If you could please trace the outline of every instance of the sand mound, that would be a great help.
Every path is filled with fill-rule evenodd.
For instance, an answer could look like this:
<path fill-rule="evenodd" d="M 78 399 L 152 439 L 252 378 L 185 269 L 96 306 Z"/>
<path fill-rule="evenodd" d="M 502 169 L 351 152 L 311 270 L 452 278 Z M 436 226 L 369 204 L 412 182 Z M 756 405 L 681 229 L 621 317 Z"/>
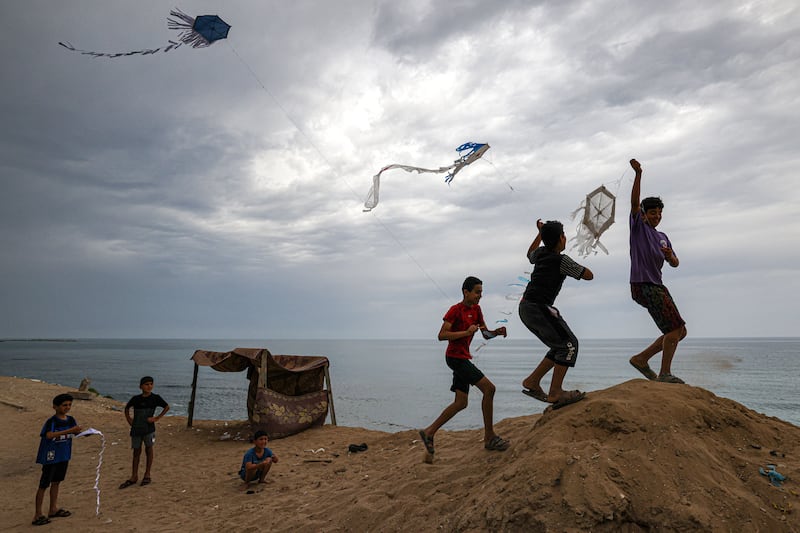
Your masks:
<path fill-rule="evenodd" d="M 585 400 L 562 410 L 501 421 L 496 430 L 513 444 L 506 453 L 484 451 L 481 431 L 439 431 L 435 463 L 426 465 L 416 431 L 389 433 L 329 426 L 270 443 L 280 458 L 262 492 L 250 496 L 239 493 L 236 475 L 242 453 L 249 447 L 244 424 L 202 421 L 187 429 L 185 417 L 167 417 L 159 426 L 152 486 L 116 489 L 129 474 L 130 454 L 126 425 L 117 401 L 100 399 L 75 403 L 72 413 L 82 426 L 100 428 L 108 439 L 101 476 L 101 514 L 95 517 L 94 479 L 100 442 L 93 437 L 76 441 L 70 469 L 58 501 L 75 515 L 55 522 L 89 531 L 184 531 L 188 530 L 289 531 L 648 531 L 800 531 L 797 463 L 800 428 L 780 420 L 764 416 L 700 388 L 635 380 L 589 394 Z M 0 504 L 4 510 L 3 527 L 26 529 L 31 519 L 39 469 L 34 460 L 40 426 L 51 413 L 49 402 L 63 387 L 13 378 L 0 378 L 0 411 L 10 430 L 0 453 Z M 771 462 L 788 480 L 776 488 L 758 470 Z M 368 443 L 367 452 L 347 453 L 350 443 Z M 532 413 L 545 406 L 531 399 Z"/>

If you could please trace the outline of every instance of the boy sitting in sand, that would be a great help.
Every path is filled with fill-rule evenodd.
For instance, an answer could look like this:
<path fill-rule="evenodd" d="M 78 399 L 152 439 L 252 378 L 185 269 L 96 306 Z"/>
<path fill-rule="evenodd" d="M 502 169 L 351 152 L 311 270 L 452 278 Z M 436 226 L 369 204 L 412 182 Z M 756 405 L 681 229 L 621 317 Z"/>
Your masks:
<path fill-rule="evenodd" d="M 141 447 L 144 442 L 146 455 L 146 467 L 141 486 L 145 486 L 151 483 L 151 470 L 154 458 L 155 428 L 155 423 L 163 417 L 169 410 L 169 406 L 165 400 L 157 394 L 152 393 L 154 382 L 153 377 L 145 376 L 140 379 L 140 387 L 142 394 L 132 397 L 126 405 L 124 412 L 127 421 L 130 426 L 131 446 L 133 450 L 132 469 L 131 477 L 118 487 L 123 489 L 136 484 L 138 480 L 138 470 L 141 453 Z M 159 414 L 155 416 L 155 410 L 159 407 L 163 408 Z M 133 416 L 129 413 L 133 408 Z"/>
<path fill-rule="evenodd" d="M 244 491 L 250 489 L 250 483 L 257 479 L 257 483 L 265 483 L 265 479 L 270 469 L 272 464 L 278 462 L 278 458 L 267 446 L 269 440 L 268 435 L 265 431 L 259 430 L 255 432 L 253 441 L 254 447 L 250 449 L 244 454 L 239 474 L 244 483 L 241 489 Z"/>
<path fill-rule="evenodd" d="M 81 432 L 81 428 L 72 416 L 67 414 L 71 409 L 73 398 L 70 394 L 58 394 L 53 400 L 54 415 L 46 421 L 40 433 L 41 438 L 36 461 L 43 466 L 35 501 L 35 513 L 32 525 L 44 525 L 50 523 L 50 518 L 57 517 L 67 517 L 71 515 L 69 511 L 59 508 L 57 503 L 60 486 L 60 482 L 64 480 L 71 457 L 72 436 Z M 42 513 L 44 495 L 48 487 L 50 488 L 50 501 L 48 517 Z"/>

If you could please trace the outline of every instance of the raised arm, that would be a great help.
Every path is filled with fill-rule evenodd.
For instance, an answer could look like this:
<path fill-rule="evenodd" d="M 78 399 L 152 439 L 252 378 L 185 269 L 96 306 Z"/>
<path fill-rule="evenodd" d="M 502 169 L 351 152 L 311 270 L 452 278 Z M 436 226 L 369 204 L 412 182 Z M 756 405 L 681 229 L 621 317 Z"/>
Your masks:
<path fill-rule="evenodd" d="M 640 194 L 642 171 L 640 163 L 635 159 L 630 159 L 630 166 L 634 169 L 635 173 L 634 181 L 631 193 L 631 215 L 638 213 L 640 209 Z"/>
<path fill-rule="evenodd" d="M 537 234 L 533 241 L 529 247 L 525 257 L 529 257 L 530 253 L 536 249 L 540 246 L 542 237 L 541 236 L 541 229 L 544 224 L 541 219 L 537 219 Z"/>

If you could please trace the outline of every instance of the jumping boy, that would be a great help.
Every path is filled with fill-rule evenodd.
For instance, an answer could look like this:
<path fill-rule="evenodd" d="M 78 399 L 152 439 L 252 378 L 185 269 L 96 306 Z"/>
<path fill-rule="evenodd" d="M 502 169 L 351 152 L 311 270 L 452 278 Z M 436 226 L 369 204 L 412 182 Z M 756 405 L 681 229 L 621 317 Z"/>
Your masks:
<path fill-rule="evenodd" d="M 254 447 L 248 450 L 243 457 L 239 475 L 243 482 L 242 490 L 246 490 L 250 488 L 250 483 L 257 479 L 259 483 L 265 483 L 265 479 L 273 463 L 278 463 L 278 457 L 267 446 L 269 440 L 268 435 L 265 431 L 259 430 L 255 432 L 253 440 Z"/>
<path fill-rule="evenodd" d="M 151 483 L 151 470 L 154 458 L 155 428 L 155 422 L 159 421 L 169 410 L 169 404 L 160 396 L 152 392 L 154 385 L 153 377 L 145 376 L 140 379 L 140 387 L 142 394 L 132 397 L 125 406 L 124 413 L 127 421 L 130 426 L 131 446 L 133 450 L 132 471 L 130 478 L 121 484 L 118 488 L 123 489 L 136 484 L 138 480 L 138 470 L 142 445 L 144 442 L 146 455 L 146 469 L 140 485 L 145 486 Z M 157 416 L 155 412 L 159 406 L 162 410 Z M 129 413 L 133 408 L 133 416 Z"/>
<path fill-rule="evenodd" d="M 685 383 L 681 379 L 671 374 L 671 363 L 678 344 L 687 334 L 685 324 L 668 290 L 662 283 L 662 269 L 664 261 L 674 268 L 679 267 L 679 260 L 667 235 L 655 229 L 662 219 L 663 202 L 657 197 L 647 197 L 639 203 L 642 173 L 642 168 L 638 160 L 632 159 L 630 163 L 635 172 L 635 176 L 631 194 L 630 235 L 630 253 L 631 261 L 630 282 L 632 299 L 647 309 L 649 313 L 662 333 L 652 344 L 630 359 L 630 364 L 648 379 L 671 383 Z M 658 375 L 649 367 L 649 360 L 659 352 L 662 352 L 660 371 Z"/>
<path fill-rule="evenodd" d="M 453 372 L 453 382 L 450 390 L 455 393 L 455 399 L 430 426 L 423 430 L 419 430 L 419 434 L 429 455 L 434 453 L 434 436 L 436 431 L 460 411 L 467 407 L 470 384 L 475 386 L 483 393 L 482 408 L 484 427 L 484 445 L 487 450 L 505 451 L 509 446 L 509 441 L 502 439 L 493 430 L 493 397 L 496 389 L 494 384 L 471 362 L 469 347 L 475 332 L 480 330 L 485 338 L 489 339 L 499 335 L 506 336 L 506 328 L 501 327 L 489 332 L 485 323 L 479 303 L 482 296 L 482 281 L 475 277 L 471 276 L 466 278 L 462 285 L 463 300 L 450 308 L 445 315 L 438 337 L 440 341 L 448 340 L 446 352 L 446 364 Z"/>
<path fill-rule="evenodd" d="M 540 363 L 522 383 L 524 388 L 523 393 L 544 402 L 552 403 L 552 409 L 558 409 L 585 398 L 585 393 L 577 390 L 564 392 L 563 383 L 567 370 L 574 366 L 578 352 L 578 341 L 559 311 L 553 304 L 567 276 L 580 280 L 593 280 L 593 272 L 562 253 L 566 246 L 566 239 L 561 222 L 537 220 L 537 234 L 527 251 L 527 257 L 534 268 L 531 277 L 519 305 L 519 315 L 525 326 L 550 348 Z M 544 393 L 539 381 L 552 369 L 554 369 L 548 393 Z"/>
<path fill-rule="evenodd" d="M 52 401 L 55 414 L 46 421 L 40 433 L 40 442 L 36 462 L 42 465 L 42 472 L 35 500 L 35 513 L 32 525 L 44 525 L 50 523 L 50 518 L 57 517 L 67 517 L 71 515 L 70 511 L 58 507 L 57 503 L 60 485 L 65 478 L 71 456 L 72 442 L 72 436 L 81 432 L 81 428 L 68 413 L 72 407 L 73 397 L 67 393 L 57 395 Z M 42 514 L 42 509 L 45 492 L 50 487 L 50 500 L 48 516 Z"/>

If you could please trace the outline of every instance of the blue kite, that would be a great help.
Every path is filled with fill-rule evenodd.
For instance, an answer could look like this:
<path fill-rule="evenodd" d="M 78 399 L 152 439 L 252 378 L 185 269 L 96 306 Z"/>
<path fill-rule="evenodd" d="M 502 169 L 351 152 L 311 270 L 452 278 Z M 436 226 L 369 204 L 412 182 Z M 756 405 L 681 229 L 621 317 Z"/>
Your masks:
<path fill-rule="evenodd" d="M 150 55 L 160 52 L 166 52 L 176 49 L 185 44 L 195 48 L 207 47 L 219 40 L 227 38 L 230 26 L 217 15 L 204 15 L 194 18 L 177 9 L 170 11 L 171 18 L 167 19 L 168 29 L 181 31 L 177 41 L 168 40 L 169 45 L 157 48 L 115 53 L 105 53 L 78 49 L 68 42 L 59 42 L 59 44 L 69 50 L 96 57 L 104 57 L 113 58 L 136 55 Z"/>

